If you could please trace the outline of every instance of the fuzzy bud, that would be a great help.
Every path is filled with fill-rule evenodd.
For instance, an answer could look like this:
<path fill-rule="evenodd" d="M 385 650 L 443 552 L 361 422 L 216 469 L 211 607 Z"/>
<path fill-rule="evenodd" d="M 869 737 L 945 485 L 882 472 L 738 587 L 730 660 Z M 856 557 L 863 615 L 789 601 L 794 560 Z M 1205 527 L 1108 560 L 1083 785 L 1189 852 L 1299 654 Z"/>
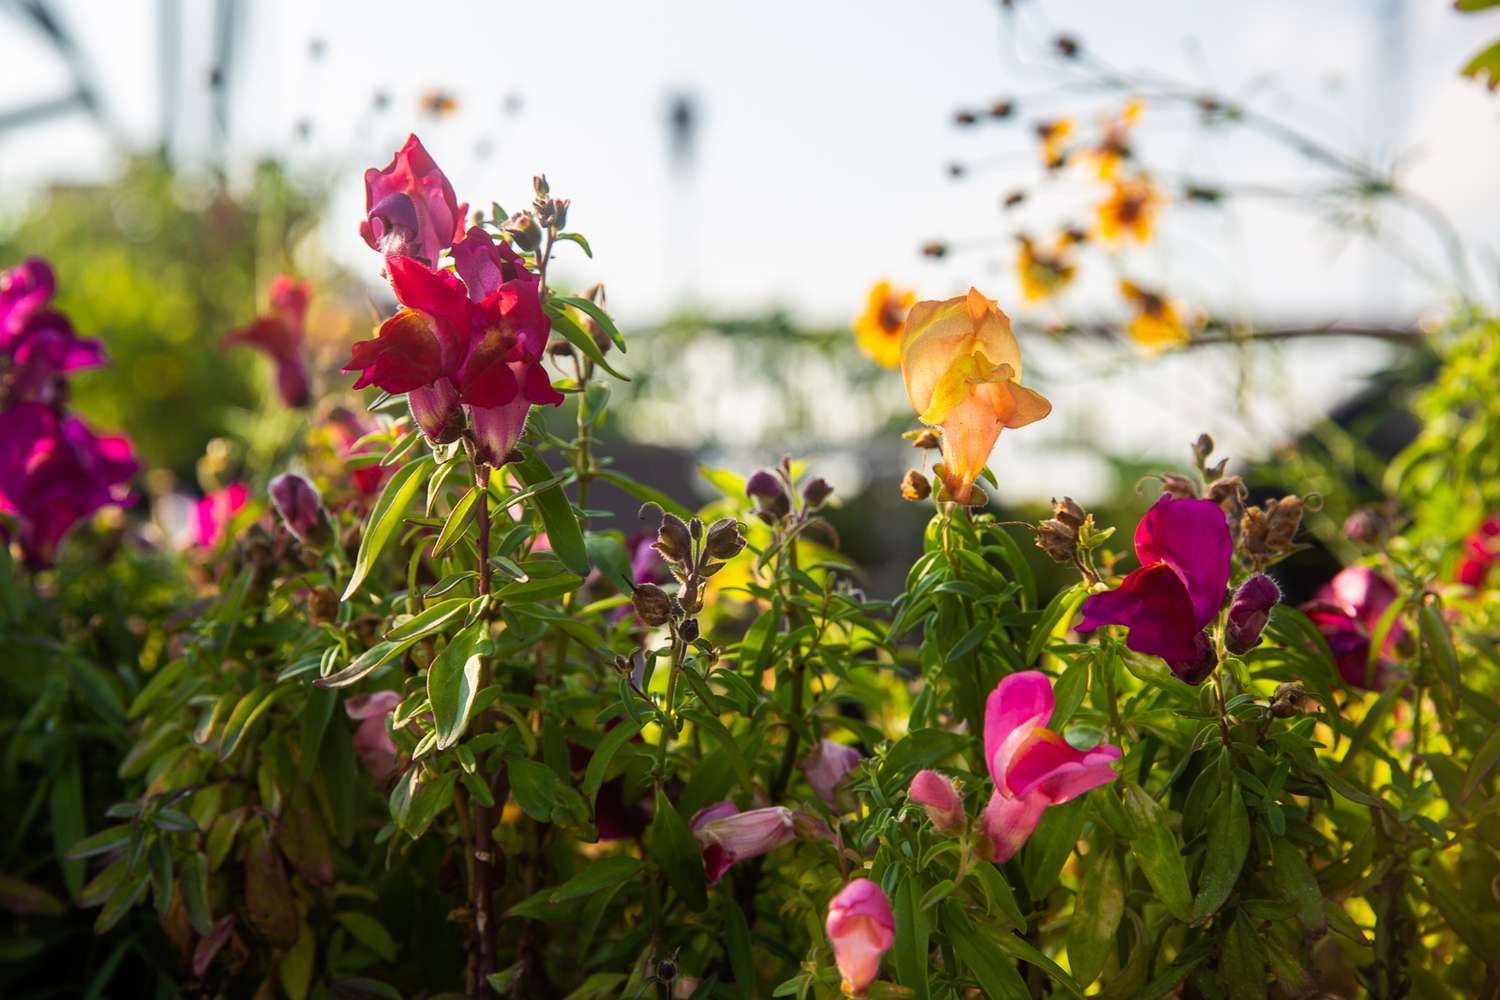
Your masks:
<path fill-rule="evenodd" d="M 1248 652 L 1260 643 L 1262 633 L 1272 609 L 1279 601 L 1281 596 L 1279 587 L 1265 574 L 1257 574 L 1248 578 L 1238 589 L 1232 598 L 1227 617 L 1225 644 L 1229 652 L 1239 655 Z"/>
<path fill-rule="evenodd" d="M 802 497 L 807 510 L 814 510 L 822 506 L 833 492 L 833 487 L 826 482 L 822 477 L 815 477 L 806 484 L 802 491 Z"/>
<path fill-rule="evenodd" d="M 1202 433 L 1192 445 L 1192 450 L 1196 464 L 1200 467 L 1204 466 L 1214 450 L 1216 444 L 1210 435 Z"/>
<path fill-rule="evenodd" d="M 640 620 L 649 626 L 662 626 L 670 620 L 672 613 L 672 598 L 659 586 L 649 583 L 638 585 L 632 595 L 632 603 Z"/>
<path fill-rule="evenodd" d="M 780 478 L 774 473 L 768 470 L 758 470 L 749 477 L 746 484 L 746 494 L 757 501 L 757 515 L 768 524 L 773 524 L 786 516 L 791 510 L 790 499 Z"/>
<path fill-rule="evenodd" d="M 692 643 L 698 639 L 700 635 L 700 627 L 696 618 L 686 618 L 678 627 L 678 634 L 681 640 L 686 643 Z"/>
<path fill-rule="evenodd" d="M 714 522 L 707 530 L 705 551 L 710 558 L 720 560 L 732 559 L 745 548 L 746 541 L 741 533 L 739 523 L 733 518 L 725 517 Z"/>
<path fill-rule="evenodd" d="M 1178 499 L 1195 499 L 1199 496 L 1196 484 L 1185 476 L 1169 472 L 1160 474 L 1164 492 Z"/>
<path fill-rule="evenodd" d="M 539 248 L 541 239 L 541 230 L 533 216 L 526 212 L 518 212 L 511 215 L 500 228 L 522 251 L 533 252 Z"/>
<path fill-rule="evenodd" d="M 926 500 L 931 494 L 931 486 L 929 481 L 919 470 L 911 469 L 906 472 L 901 484 L 901 495 L 908 501 L 919 501 Z"/>
<path fill-rule="evenodd" d="M 909 788 L 910 801 L 923 805 L 935 828 L 950 835 L 958 832 L 964 827 L 965 817 L 962 799 L 951 781 L 933 770 L 921 770 L 913 779 Z"/>
<path fill-rule="evenodd" d="M 658 533 L 658 541 L 652 546 L 670 563 L 685 563 L 691 556 L 692 544 L 691 535 L 687 524 L 680 518 L 670 513 L 664 513 Z"/>

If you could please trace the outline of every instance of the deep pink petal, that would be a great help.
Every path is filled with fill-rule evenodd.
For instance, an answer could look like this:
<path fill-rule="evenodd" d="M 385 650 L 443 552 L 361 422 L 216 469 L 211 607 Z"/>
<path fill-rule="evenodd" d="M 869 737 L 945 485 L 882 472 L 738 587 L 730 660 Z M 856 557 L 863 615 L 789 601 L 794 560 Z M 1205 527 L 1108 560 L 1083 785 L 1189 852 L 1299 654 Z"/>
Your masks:
<path fill-rule="evenodd" d="M 1223 509 L 1211 501 L 1163 495 L 1139 522 L 1135 537 L 1136 553 L 1143 568 L 1156 563 L 1167 563 L 1181 576 L 1190 595 L 1199 630 L 1204 627 L 1219 613 L 1230 575 L 1233 544 Z"/>
<path fill-rule="evenodd" d="M 1169 663 L 1191 661 L 1199 655 L 1195 639 L 1201 632 L 1188 591 L 1178 573 L 1165 563 L 1158 562 L 1128 574 L 1118 589 L 1089 597 L 1082 606 L 1083 619 L 1077 627 L 1078 632 L 1089 632 L 1109 623 L 1129 627 L 1126 643 L 1131 650 L 1165 658 Z"/>
<path fill-rule="evenodd" d="M 441 348 L 431 318 L 410 310 L 402 310 L 382 324 L 375 339 L 358 342 L 352 345 L 351 361 L 343 368 L 345 372 L 360 370 L 364 372 L 354 385 L 355 390 L 373 384 L 390 393 L 403 393 L 431 383 L 443 374 Z"/>
<path fill-rule="evenodd" d="M 1035 793 L 1020 797 L 1006 797 L 996 790 L 982 814 L 982 826 L 992 846 L 992 860 L 998 864 L 1008 861 L 1017 853 L 1035 830 L 1049 804 L 1045 796 Z"/>
<path fill-rule="evenodd" d="M 1038 729 L 1033 737 L 1021 745 L 1012 756 L 1006 773 L 1007 787 L 1011 795 L 1019 797 L 1032 793 L 1040 794 L 1051 804 L 1061 804 L 1093 788 L 1113 780 L 1119 775 L 1110 765 L 1122 755 L 1120 749 L 1112 745 L 1102 745 L 1088 752 L 1075 750 L 1062 736 L 1046 729 Z"/>
<path fill-rule="evenodd" d="M 1040 671 L 1024 671 L 1005 676 L 987 698 L 984 740 L 986 761 L 993 780 L 1000 786 L 1009 752 L 1008 748 L 1025 737 L 1031 727 L 1045 725 L 1054 710 L 1054 699 L 1050 680 Z"/>

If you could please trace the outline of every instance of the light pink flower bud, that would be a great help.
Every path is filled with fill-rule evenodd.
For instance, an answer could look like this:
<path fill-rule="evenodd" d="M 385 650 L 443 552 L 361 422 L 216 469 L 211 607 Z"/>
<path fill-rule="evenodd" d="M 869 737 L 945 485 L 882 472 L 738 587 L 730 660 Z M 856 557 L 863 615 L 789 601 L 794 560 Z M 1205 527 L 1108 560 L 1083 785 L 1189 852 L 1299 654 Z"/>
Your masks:
<path fill-rule="evenodd" d="M 854 804 L 850 795 L 839 787 L 844 780 L 860 763 L 862 756 L 856 749 L 824 739 L 813 750 L 803 762 L 803 768 L 810 785 L 821 800 L 832 809 L 841 813 L 851 810 Z"/>
<path fill-rule="evenodd" d="M 876 883 L 862 878 L 850 882 L 830 903 L 825 927 L 834 949 L 836 962 L 843 979 L 843 989 L 848 995 L 861 996 L 877 978 L 882 955 L 891 948 L 894 942 L 895 924 L 890 904 L 884 893 Z"/>
<path fill-rule="evenodd" d="M 351 719 L 359 721 L 353 741 L 355 751 L 377 782 L 384 783 L 398 771 L 398 749 L 389 732 L 388 718 L 402 699 L 396 691 L 381 691 L 375 693 L 348 698 L 345 703 L 345 711 Z"/>
<path fill-rule="evenodd" d="M 962 829 L 965 819 L 963 803 L 953 783 L 948 779 L 932 770 L 922 770 L 912 780 L 909 791 L 910 800 L 924 806 L 935 828 L 946 833 L 955 833 Z"/>
<path fill-rule="evenodd" d="M 701 848 L 709 885 L 716 885 L 726 871 L 737 861 L 762 855 L 795 839 L 796 833 L 792 811 L 784 807 L 768 807 L 739 812 L 733 802 L 727 800 L 699 811 L 690 822 Z"/>

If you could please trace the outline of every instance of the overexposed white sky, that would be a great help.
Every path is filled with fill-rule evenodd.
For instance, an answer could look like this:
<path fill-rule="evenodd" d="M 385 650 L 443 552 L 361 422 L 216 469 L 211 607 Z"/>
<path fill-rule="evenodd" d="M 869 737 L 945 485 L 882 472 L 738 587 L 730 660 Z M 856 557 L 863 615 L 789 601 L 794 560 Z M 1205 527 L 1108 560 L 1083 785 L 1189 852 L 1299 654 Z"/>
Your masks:
<path fill-rule="evenodd" d="M 1018 27 L 1008 30 L 996 0 L 756 2 L 562 0 L 550 3 L 247 0 L 239 5 L 228 149 L 232 165 L 275 152 L 312 177 L 338 179 L 324 250 L 373 275 L 374 264 L 358 235 L 364 166 L 384 164 L 409 131 L 417 131 L 469 203 L 523 204 L 532 172 L 545 171 L 597 254 L 559 266 L 609 283 L 611 307 L 625 326 L 661 317 L 688 295 L 729 313 L 781 306 L 813 322 L 841 322 L 856 313 L 872 281 L 884 276 L 937 298 L 977 285 L 1022 316 L 1004 234 L 1019 222 L 1041 230 L 1082 211 L 1077 190 L 1045 193 L 1012 217 L 998 210 L 1002 193 L 1037 179 L 1029 121 L 1082 106 L 1042 95 L 1060 78 L 1046 48 L 1052 33 L 1067 30 L 1114 67 L 1162 74 L 1240 98 L 1359 157 L 1405 164 L 1403 179 L 1452 218 L 1471 247 L 1480 292 L 1495 302 L 1500 201 L 1500 101 L 1456 71 L 1500 26 L 1500 15 L 1463 17 L 1443 3 L 1394 0 L 1265 0 L 1252 4 L 1018 0 Z M 1364 319 L 1405 323 L 1445 302 L 1446 287 L 1422 282 L 1382 252 L 1332 232 L 1309 214 L 1252 201 L 1227 212 L 1170 211 L 1161 243 L 1132 261 L 1129 273 L 1232 315 L 1319 322 Z M 172 5 L 181 9 L 178 149 L 187 162 L 207 153 L 214 5 L 206 0 L 55 0 L 53 6 L 89 58 L 111 114 L 131 143 L 155 143 L 163 116 L 159 16 Z M 1208 359 L 1157 364 L 1146 377 L 1082 376 L 1048 385 L 1056 403 L 1135 417 L 1101 420 L 1116 446 L 1153 453 L 1215 416 L 1189 388 L 1223 363 Z M 1136 145 L 1153 165 L 1180 174 L 1269 185 L 1309 175 L 1307 164 L 1250 135 L 1205 141 L 1186 112 L 1150 107 Z M 1219 432 L 1247 454 L 1327 405 L 1386 357 L 1370 342 L 1348 341 L 1285 354 L 1268 376 L 1284 380 L 1253 430 Z M 0 218 L 41 182 L 105 178 L 115 164 L 110 145 L 88 121 L 74 117 L 0 134 Z M 67 72 L 14 10 L 0 7 L 0 112 L 66 90 Z M 671 171 L 665 150 L 667 96 L 692 93 L 701 116 L 695 169 L 689 178 Z M 1086 320 L 1116 310 L 1110 273 L 1101 268 L 1077 290 L 1063 315 Z M 956 129 L 952 111 L 1019 96 L 1017 123 Z M 435 87 L 455 94 L 460 110 L 438 122 L 419 113 L 419 95 Z M 916 249 L 932 237 L 991 243 L 935 263 Z M 1404 222 L 1397 231 L 1419 256 L 1442 263 L 1426 230 Z M 391 98 L 382 116 L 367 113 L 377 90 Z M 1045 375 L 1067 362 L 1038 351 Z M 947 176 L 952 161 L 971 166 L 958 182 Z M 308 58 L 312 39 L 325 47 L 321 60 Z"/>

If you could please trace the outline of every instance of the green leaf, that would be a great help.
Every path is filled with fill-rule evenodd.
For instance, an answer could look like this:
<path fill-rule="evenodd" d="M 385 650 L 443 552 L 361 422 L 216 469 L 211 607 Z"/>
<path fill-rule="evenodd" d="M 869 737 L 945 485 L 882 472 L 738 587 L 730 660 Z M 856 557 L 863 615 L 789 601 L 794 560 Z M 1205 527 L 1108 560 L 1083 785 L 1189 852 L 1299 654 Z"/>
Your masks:
<path fill-rule="evenodd" d="M 1237 882 L 1247 856 L 1250 842 L 1250 827 L 1247 811 L 1237 782 L 1231 777 L 1221 790 L 1217 800 L 1209 813 L 1206 858 L 1193 907 L 1193 923 L 1204 923 L 1225 903 Z"/>
<path fill-rule="evenodd" d="M 758 984 L 753 958 L 751 934 L 743 912 L 731 894 L 724 894 L 723 909 L 726 927 L 726 948 L 738 993 L 743 1000 L 751 1000 L 755 995 Z"/>
<path fill-rule="evenodd" d="M 131 824 L 123 824 L 107 828 L 87 838 L 73 846 L 67 853 L 68 859 L 78 860 L 112 851 L 122 847 L 130 841 L 132 829 Z"/>
<path fill-rule="evenodd" d="M 302 719 L 300 738 L 299 777 L 304 781 L 310 780 L 315 773 L 325 732 L 339 699 L 337 693 L 331 689 L 313 686 L 308 692 Z"/>
<path fill-rule="evenodd" d="M 1455 0 L 1455 6 L 1457 10 L 1467 13 L 1479 11 L 1493 6 L 1500 5 L 1500 0 Z"/>
<path fill-rule="evenodd" d="M 1272 863 L 1270 871 L 1272 882 L 1283 900 L 1295 908 L 1297 917 L 1307 931 L 1319 937 L 1327 925 L 1323 904 L 1322 893 L 1313 871 L 1297 845 L 1286 837 L 1272 838 Z"/>
<path fill-rule="evenodd" d="M 292 1000 L 305 1000 L 310 988 L 316 949 L 315 935 L 305 919 L 301 924 L 297 941 L 281 958 L 279 965 L 279 977 L 283 988 Z"/>
<path fill-rule="evenodd" d="M 929 940 L 928 912 L 916 904 L 916 887 L 912 877 L 904 877 L 896 888 L 894 914 L 896 929 L 894 945 L 894 958 L 900 983 L 911 990 L 916 1000 L 928 1000 L 930 993 L 928 978 Z"/>
<path fill-rule="evenodd" d="M 607 334 L 615 345 L 623 352 L 627 349 L 625 340 L 606 310 L 601 306 L 588 298 L 576 296 L 561 296 L 553 295 L 554 299 L 582 311 L 597 323 Z"/>
<path fill-rule="evenodd" d="M 583 250 L 588 258 L 592 259 L 593 255 L 590 247 L 585 237 L 581 234 L 573 232 L 562 232 L 557 234 L 556 239 L 570 241 L 579 245 Z M 626 978 L 621 975 L 621 979 Z"/>
<path fill-rule="evenodd" d="M 470 606 L 472 602 L 469 598 L 449 598 L 435 603 L 386 632 L 385 638 L 390 641 L 397 642 L 420 639 L 441 631 L 444 626 L 461 616 Z"/>
<path fill-rule="evenodd" d="M 698 843 L 690 829 L 662 789 L 658 786 L 655 797 L 653 819 L 648 831 L 648 844 L 651 856 L 661 868 L 669 883 L 690 910 L 701 912 L 707 905 L 706 876 Z"/>
<path fill-rule="evenodd" d="M 624 474 L 613 470 L 607 469 L 596 472 L 596 478 L 606 481 L 644 502 L 655 503 L 667 511 L 687 520 L 693 516 L 692 512 L 662 492 L 639 482 Z"/>
<path fill-rule="evenodd" d="M 372 646 L 344 668 L 326 677 L 315 679 L 314 684 L 319 687 L 336 688 L 354 684 L 385 664 L 402 654 L 415 643 L 417 639 L 410 639 L 398 642 L 383 641 Z"/>
<path fill-rule="evenodd" d="M 270 684 L 263 684 L 242 697 L 232 712 L 225 726 L 217 758 L 222 762 L 230 758 L 244 737 L 277 700 L 291 688 Z"/>
<path fill-rule="evenodd" d="M 397 954 L 397 944 L 383 925 L 374 918 L 366 914 L 353 911 L 344 911 L 335 914 L 335 918 L 352 937 L 386 962 L 394 961 Z"/>
<path fill-rule="evenodd" d="M 480 682 L 482 662 L 476 650 L 487 637 L 488 627 L 485 622 L 478 622 L 453 637 L 428 668 L 426 688 L 434 716 L 438 750 L 444 750 L 457 743 L 467 726 Z"/>
<path fill-rule="evenodd" d="M 1067 950 L 1069 966 L 1077 982 L 1086 986 L 1098 978 L 1115 946 L 1115 938 L 1123 916 L 1126 888 L 1120 862 L 1111 850 L 1103 849 L 1091 852 L 1080 880 L 1067 937 Z"/>
<path fill-rule="evenodd" d="M 1258 933 L 1248 917 L 1239 912 L 1225 935 L 1220 956 L 1219 978 L 1230 1000 L 1262 1000 L 1267 996 L 1266 984 L 1265 959 Z"/>
<path fill-rule="evenodd" d="M 543 521 L 553 553 L 567 568 L 580 576 L 586 576 L 590 570 L 590 563 L 582 532 L 572 507 L 561 486 L 553 486 L 538 493 L 534 499 Z M 528 451 L 524 460 L 512 464 L 511 468 L 528 484 L 537 484 L 553 477 L 545 462 L 534 453 Z"/>
<path fill-rule="evenodd" d="M 433 546 L 433 556 L 441 556 L 462 538 L 468 524 L 474 515 L 473 510 L 476 498 L 480 495 L 477 487 L 470 487 L 453 507 L 444 522 L 437 539 Z"/>
<path fill-rule="evenodd" d="M 960 908 L 951 904 L 946 908 L 943 926 L 952 941 L 962 970 L 976 979 L 988 1000 L 1031 1000 L 1031 994 L 1018 970 L 986 937 L 981 935 Z"/>
<path fill-rule="evenodd" d="M 1142 788 L 1133 782 L 1123 781 L 1123 808 L 1134 829 L 1134 836 L 1130 843 L 1131 852 L 1157 895 L 1172 915 L 1186 924 L 1192 921 L 1192 900 L 1184 860 L 1180 852 L 1177 840 L 1170 827 L 1166 811 Z"/>
<path fill-rule="evenodd" d="M 518 806 L 530 817 L 541 822 L 550 822 L 558 781 L 557 775 L 543 763 L 517 757 L 507 760 L 507 768 L 511 792 Z"/>
<path fill-rule="evenodd" d="M 601 859 L 588 864 L 584 870 L 555 889 L 549 897 L 550 902 L 559 903 L 582 896 L 591 895 L 601 890 L 634 878 L 645 865 L 640 859 L 627 856 L 615 856 Z"/>
<path fill-rule="evenodd" d="M 585 544 L 590 562 L 597 567 L 609 582 L 624 594 L 630 594 L 635 589 L 630 558 L 622 541 L 614 535 L 590 532 L 585 535 Z"/>
<path fill-rule="evenodd" d="M 1491 770 L 1500 762 L 1500 723 L 1491 727 L 1486 738 L 1475 754 L 1465 775 L 1460 799 L 1466 801 L 1479 789 Z"/>
<path fill-rule="evenodd" d="M 966 749 L 970 745 L 967 736 L 933 728 L 910 731 L 889 749 L 882 760 L 878 775 L 882 787 L 904 787 L 918 771 L 935 765 L 945 759 Z"/>
<path fill-rule="evenodd" d="M 1073 852 L 1081 833 L 1084 817 L 1085 800 L 1080 797 L 1062 805 L 1046 809 L 1035 831 L 1026 844 L 1022 860 L 1026 886 L 1033 899 L 1044 899 L 1056 884 L 1062 868 Z"/>
<path fill-rule="evenodd" d="M 595 749 L 585 770 L 581 792 L 592 813 L 599 788 L 606 778 L 610 764 L 619 749 L 639 732 L 640 723 L 633 721 L 622 721 L 604 735 Z"/>
<path fill-rule="evenodd" d="M 611 365 L 589 332 L 556 300 L 552 298 L 546 305 L 546 311 L 551 318 L 553 331 L 559 333 L 588 358 L 601 368 L 616 378 L 626 382 L 631 381 Z"/>
<path fill-rule="evenodd" d="M 77 757 L 69 752 L 58 760 L 49 791 L 49 810 L 54 851 L 68 893 L 76 899 L 84 884 L 86 872 L 85 862 L 68 857 L 70 848 L 84 838 L 88 829 L 85 820 L 81 768 Z"/>
<path fill-rule="evenodd" d="M 347 601 L 357 592 L 378 558 L 397 530 L 408 507 L 434 466 L 434 458 L 429 454 L 403 465 L 389 480 L 374 504 L 363 531 L 352 576 L 340 600 Z"/>
<path fill-rule="evenodd" d="M 188 855 L 181 868 L 182 893 L 186 911 L 193 929 L 201 936 L 210 933 L 213 922 L 208 893 L 209 864 L 207 856 L 198 850 Z"/>

